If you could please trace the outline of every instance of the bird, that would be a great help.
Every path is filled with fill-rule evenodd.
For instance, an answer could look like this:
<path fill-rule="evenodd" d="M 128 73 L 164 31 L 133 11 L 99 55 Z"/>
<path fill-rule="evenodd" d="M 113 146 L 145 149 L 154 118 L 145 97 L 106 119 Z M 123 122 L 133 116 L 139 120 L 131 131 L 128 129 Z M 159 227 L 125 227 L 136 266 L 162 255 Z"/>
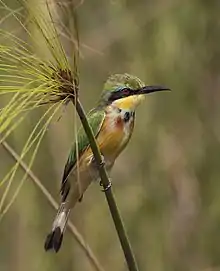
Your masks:
<path fill-rule="evenodd" d="M 96 106 L 87 115 L 88 122 L 95 137 L 103 159 L 104 159 L 106 169 L 109 175 L 117 158 L 127 145 L 133 132 L 135 119 L 135 111 L 137 107 L 144 99 L 145 95 L 153 92 L 171 90 L 163 86 L 147 86 L 137 77 L 126 73 L 124 74 L 114 74 L 109 77 L 104 85 L 103 90 Z M 85 192 L 91 183 L 99 179 L 98 169 L 86 134 L 82 126 L 77 133 L 77 141 L 72 146 L 65 166 L 60 190 L 61 198 L 60 206 L 52 226 L 51 232 L 47 235 L 44 247 L 45 251 L 52 250 L 58 252 L 61 246 L 63 240 L 63 236 L 71 210 L 77 203 L 81 201 Z M 104 189 L 107 189 L 112 185 L 110 184 Z"/>

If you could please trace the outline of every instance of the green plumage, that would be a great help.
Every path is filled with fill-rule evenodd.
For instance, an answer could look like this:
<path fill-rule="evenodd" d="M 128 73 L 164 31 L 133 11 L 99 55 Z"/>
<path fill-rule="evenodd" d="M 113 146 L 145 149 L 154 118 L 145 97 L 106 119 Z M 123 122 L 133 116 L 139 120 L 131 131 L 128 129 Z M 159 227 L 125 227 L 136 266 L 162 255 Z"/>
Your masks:
<path fill-rule="evenodd" d="M 147 86 L 137 77 L 127 74 L 116 74 L 109 77 L 104 86 L 103 91 L 99 100 L 96 108 L 90 111 L 86 117 L 96 139 L 100 136 L 104 121 L 107 113 L 107 119 L 111 117 L 111 121 L 107 123 L 112 128 L 113 123 L 117 125 L 117 120 L 124 121 L 124 127 L 119 134 L 117 128 L 114 132 L 112 129 L 104 130 L 103 135 L 110 140 L 105 142 L 105 147 L 101 144 L 103 154 L 110 167 L 112 167 L 118 154 L 129 141 L 133 128 L 134 114 L 135 109 L 142 99 L 144 94 L 152 93 L 156 91 L 167 90 L 167 88 L 158 86 Z M 63 236 L 71 209 L 74 207 L 77 201 L 81 201 L 83 194 L 93 180 L 97 179 L 99 175 L 95 167 L 91 164 L 87 162 L 87 157 L 85 157 L 86 161 L 81 160 L 85 158 L 83 155 L 89 147 L 89 140 L 82 126 L 77 133 L 77 142 L 72 146 L 64 171 L 61 188 L 62 201 L 58 210 L 57 215 L 53 223 L 52 230 L 48 235 L 45 244 L 45 250 L 53 249 L 57 252 L 61 245 Z M 134 94 L 133 105 L 129 106 L 129 102 L 123 107 L 123 103 L 117 103 L 117 100 L 129 97 Z M 78 156 L 82 163 L 80 166 L 79 173 L 81 178 L 79 183 L 77 182 L 76 165 Z M 125 124 L 133 116 L 132 122 L 127 125 Z M 111 156 L 111 150 L 115 150 L 115 154 Z M 107 131 L 108 132 L 113 134 L 106 135 Z M 114 143 L 113 137 L 117 140 Z M 70 187 L 72 187 L 70 193 Z"/>
<path fill-rule="evenodd" d="M 109 97 L 113 91 L 120 87 L 127 87 L 133 89 L 138 89 L 144 86 L 145 85 L 143 81 L 142 81 L 137 77 L 126 73 L 124 74 L 115 74 L 110 76 L 105 83 L 104 86 L 99 102 L 99 105 L 103 106 L 107 104 L 108 102 Z"/>
<path fill-rule="evenodd" d="M 92 130 L 95 137 L 98 135 L 102 125 L 105 117 L 105 113 L 104 109 L 108 102 L 108 99 L 112 92 L 116 90 L 120 86 L 124 87 L 128 87 L 133 89 L 137 89 L 145 85 L 139 78 L 128 74 L 116 74 L 109 77 L 104 86 L 104 88 L 98 103 L 98 107 L 90 111 L 87 116 L 89 124 Z M 68 177 L 71 171 L 74 167 L 76 163 L 77 157 L 77 153 L 76 142 L 71 149 L 67 162 L 65 166 L 64 172 L 62 180 L 61 189 L 62 200 L 65 201 L 68 194 L 70 188 L 70 184 L 68 181 Z M 80 157 L 84 151 L 89 145 L 89 141 L 82 126 L 77 133 L 78 144 L 78 156 Z"/>
<path fill-rule="evenodd" d="M 61 194 L 63 198 L 63 201 L 65 201 L 67 195 L 70 187 L 68 183 L 68 177 L 71 171 L 74 167 L 76 163 L 77 157 L 77 152 L 76 143 L 74 143 L 73 147 L 72 147 L 68 157 L 67 163 L 66 163 L 62 180 L 61 189 Z M 103 110 L 92 109 L 88 114 L 87 116 L 88 122 L 92 130 L 95 137 L 97 137 L 98 134 L 102 126 L 105 116 L 105 111 Z M 78 147 L 78 157 L 82 156 L 81 155 L 86 149 L 89 145 L 89 141 L 87 136 L 82 126 L 81 126 L 78 131 L 77 135 L 78 143 L 77 141 Z"/>

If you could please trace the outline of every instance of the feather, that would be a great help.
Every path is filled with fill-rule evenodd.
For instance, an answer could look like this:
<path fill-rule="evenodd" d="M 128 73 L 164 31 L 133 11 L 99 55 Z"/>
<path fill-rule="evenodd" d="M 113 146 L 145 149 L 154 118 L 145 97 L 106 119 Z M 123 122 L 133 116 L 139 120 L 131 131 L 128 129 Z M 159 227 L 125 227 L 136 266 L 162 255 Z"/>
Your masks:
<path fill-rule="evenodd" d="M 72 147 L 68 157 L 68 159 L 65 166 L 60 190 L 62 197 L 62 201 L 66 201 L 65 200 L 68 194 L 70 187 L 70 185 L 68 181 L 68 177 L 70 173 L 75 166 L 77 158 L 76 147 L 76 143 L 74 143 L 73 147 Z M 87 116 L 89 124 L 90 125 L 92 130 L 95 137 L 97 137 L 102 126 L 105 118 L 105 110 L 100 110 L 94 109 L 89 112 Z M 80 158 L 89 145 L 89 141 L 83 127 L 80 127 L 80 128 L 77 134 L 78 142 L 77 141 L 78 147 L 78 157 Z"/>

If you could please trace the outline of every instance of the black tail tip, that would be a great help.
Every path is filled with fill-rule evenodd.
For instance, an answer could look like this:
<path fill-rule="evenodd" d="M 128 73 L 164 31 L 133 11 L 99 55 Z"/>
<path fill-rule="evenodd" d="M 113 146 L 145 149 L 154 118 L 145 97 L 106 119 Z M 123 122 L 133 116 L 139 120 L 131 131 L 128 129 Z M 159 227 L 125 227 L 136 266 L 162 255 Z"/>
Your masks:
<path fill-rule="evenodd" d="M 47 235 L 46 240 L 44 246 L 45 251 L 51 250 L 52 249 L 57 253 L 59 250 L 61 246 L 63 238 L 63 233 L 61 231 L 60 227 L 58 227 L 54 229 L 51 233 Z"/>

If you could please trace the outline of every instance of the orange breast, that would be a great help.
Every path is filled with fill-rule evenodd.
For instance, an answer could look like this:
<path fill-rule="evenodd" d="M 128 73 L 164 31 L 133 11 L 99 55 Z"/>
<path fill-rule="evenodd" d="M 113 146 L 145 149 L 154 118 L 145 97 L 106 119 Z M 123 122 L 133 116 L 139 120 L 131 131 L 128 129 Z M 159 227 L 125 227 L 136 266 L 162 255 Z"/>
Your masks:
<path fill-rule="evenodd" d="M 99 135 L 97 139 L 100 149 L 105 158 L 106 159 L 110 161 L 115 162 L 114 161 L 127 144 L 131 136 L 133 129 L 134 124 L 133 120 L 130 124 L 130 126 L 126 131 L 124 125 L 124 121 L 120 118 L 122 117 L 117 117 L 115 120 L 115 126 L 109 125 L 110 119 L 106 117 Z"/>
<path fill-rule="evenodd" d="M 97 137 L 97 142 L 101 152 L 104 155 L 105 159 L 106 165 L 111 167 L 113 164 L 115 160 L 121 152 L 126 146 L 130 138 L 133 131 L 134 124 L 134 120 L 132 121 L 125 127 L 125 124 L 122 118 L 119 116 L 113 119 L 112 117 L 108 116 L 107 115 L 99 133 Z M 83 161 L 87 161 L 86 157 L 87 158 L 91 157 L 92 153 L 92 151 L 90 147 L 83 153 L 83 154 L 80 160 L 83 164 Z"/>

